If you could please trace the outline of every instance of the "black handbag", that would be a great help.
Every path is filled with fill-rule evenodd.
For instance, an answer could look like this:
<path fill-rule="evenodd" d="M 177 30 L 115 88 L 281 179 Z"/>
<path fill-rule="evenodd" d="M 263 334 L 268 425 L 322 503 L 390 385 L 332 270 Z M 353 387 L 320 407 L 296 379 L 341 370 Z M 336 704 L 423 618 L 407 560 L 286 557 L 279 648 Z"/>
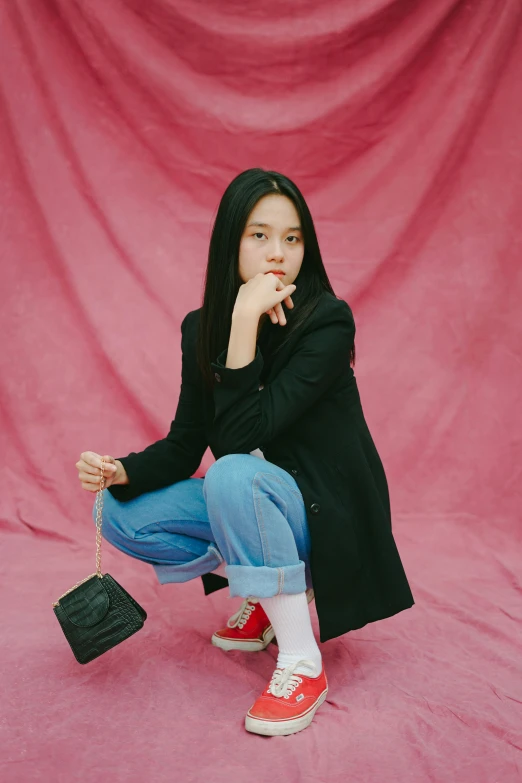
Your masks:
<path fill-rule="evenodd" d="M 142 628 L 147 615 L 145 611 L 111 575 L 101 573 L 101 542 L 104 475 L 103 477 L 104 463 L 102 460 L 100 487 L 96 499 L 96 572 L 87 577 L 72 587 L 53 604 L 54 612 L 76 659 L 81 665 L 89 662 L 123 641 Z"/>

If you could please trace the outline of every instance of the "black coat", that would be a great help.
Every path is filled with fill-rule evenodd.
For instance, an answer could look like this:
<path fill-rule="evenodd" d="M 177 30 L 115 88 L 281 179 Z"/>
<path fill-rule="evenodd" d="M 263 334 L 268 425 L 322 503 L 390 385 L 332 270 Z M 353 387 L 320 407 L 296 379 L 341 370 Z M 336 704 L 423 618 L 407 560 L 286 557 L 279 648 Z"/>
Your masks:
<path fill-rule="evenodd" d="M 346 302 L 325 291 L 315 311 L 281 351 L 272 357 L 269 348 L 275 330 L 284 328 L 266 321 L 258 338 L 254 361 L 239 369 L 225 368 L 226 350 L 211 364 L 216 378 L 213 393 L 205 390 L 196 360 L 196 340 L 200 310 L 190 311 L 182 322 L 182 381 L 177 411 L 167 436 L 141 452 L 119 457 L 129 477 L 129 485 L 108 488 L 118 500 L 128 500 L 138 495 L 191 477 L 197 470 L 208 445 L 216 459 L 230 453 L 248 453 L 260 447 L 266 459 L 293 475 L 304 498 L 311 539 L 311 569 L 322 642 L 411 607 L 415 603 L 392 535 L 389 492 L 384 469 L 365 420 L 349 353 L 354 341 L 355 326 L 351 309 Z M 227 580 L 211 573 L 202 577 L 206 595 L 227 585 Z"/>

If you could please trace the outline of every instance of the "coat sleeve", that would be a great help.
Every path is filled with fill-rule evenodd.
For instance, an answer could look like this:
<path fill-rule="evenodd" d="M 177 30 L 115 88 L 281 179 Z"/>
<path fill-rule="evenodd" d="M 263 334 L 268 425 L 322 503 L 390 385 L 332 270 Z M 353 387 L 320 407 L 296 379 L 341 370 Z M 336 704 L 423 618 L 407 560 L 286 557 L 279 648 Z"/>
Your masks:
<path fill-rule="evenodd" d="M 107 489 L 117 500 L 126 501 L 134 498 L 143 493 L 161 488 L 191 477 L 198 468 L 208 444 L 205 432 L 203 412 L 203 388 L 199 378 L 194 375 L 194 368 L 188 358 L 191 350 L 187 322 L 190 312 L 181 323 L 182 371 L 181 388 L 176 413 L 166 437 L 157 441 L 138 453 L 132 452 L 125 457 L 118 457 L 125 469 L 129 478 L 129 485 L 113 485 Z"/>
<path fill-rule="evenodd" d="M 215 413 L 212 430 L 212 441 L 217 444 L 220 453 L 248 453 L 258 447 L 262 447 L 293 423 L 325 393 L 350 359 L 350 351 L 354 343 L 355 325 L 351 309 L 343 299 L 332 299 L 329 307 L 324 309 L 317 317 L 312 316 L 310 325 L 306 324 L 290 359 L 273 381 L 259 390 L 263 359 L 260 349 L 257 345 L 255 358 L 247 365 L 241 368 L 226 368 L 227 349 L 211 364 L 215 374 L 214 395 Z"/>

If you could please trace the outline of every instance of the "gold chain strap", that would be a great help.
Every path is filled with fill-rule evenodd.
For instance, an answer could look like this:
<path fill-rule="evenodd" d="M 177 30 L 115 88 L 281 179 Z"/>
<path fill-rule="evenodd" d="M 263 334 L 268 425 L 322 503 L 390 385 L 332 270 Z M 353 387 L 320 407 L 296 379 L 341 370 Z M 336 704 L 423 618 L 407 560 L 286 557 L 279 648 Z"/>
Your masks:
<path fill-rule="evenodd" d="M 105 480 L 103 473 L 105 463 L 102 458 L 101 467 L 100 488 L 97 492 L 96 501 L 96 509 L 97 513 L 96 520 L 96 573 L 98 577 L 102 578 L 101 567 L 101 556 L 102 534 L 102 520 L 103 498 L 103 491 Z"/>
<path fill-rule="evenodd" d="M 105 462 L 106 461 L 102 460 L 101 467 L 100 488 L 97 492 L 96 501 L 96 569 L 95 573 L 91 574 L 80 581 L 64 593 L 57 601 L 53 603 L 53 607 L 59 606 L 59 600 L 73 591 L 79 586 L 94 576 L 102 579 L 101 564 L 102 527 L 103 492 L 105 482 L 105 478 L 103 474 Z"/>

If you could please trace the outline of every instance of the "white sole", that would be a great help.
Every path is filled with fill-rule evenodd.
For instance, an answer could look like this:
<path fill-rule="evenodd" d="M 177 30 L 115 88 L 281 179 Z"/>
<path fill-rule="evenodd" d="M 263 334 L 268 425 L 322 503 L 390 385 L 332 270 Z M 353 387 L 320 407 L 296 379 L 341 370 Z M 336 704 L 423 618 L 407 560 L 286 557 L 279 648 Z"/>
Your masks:
<path fill-rule="evenodd" d="M 291 720 L 273 721 L 268 721 L 255 718 L 247 714 L 245 721 L 245 727 L 247 731 L 266 736 L 284 736 L 296 733 L 308 727 L 312 721 L 316 711 L 326 698 L 328 691 L 327 687 L 318 699 L 314 706 L 306 713 L 303 715 Z"/>
<path fill-rule="evenodd" d="M 231 640 L 222 638 L 215 634 L 211 638 L 212 644 L 226 651 L 234 650 L 251 651 L 251 652 L 264 650 L 268 646 L 275 636 L 272 626 L 267 626 L 263 635 L 262 640 Z"/>

